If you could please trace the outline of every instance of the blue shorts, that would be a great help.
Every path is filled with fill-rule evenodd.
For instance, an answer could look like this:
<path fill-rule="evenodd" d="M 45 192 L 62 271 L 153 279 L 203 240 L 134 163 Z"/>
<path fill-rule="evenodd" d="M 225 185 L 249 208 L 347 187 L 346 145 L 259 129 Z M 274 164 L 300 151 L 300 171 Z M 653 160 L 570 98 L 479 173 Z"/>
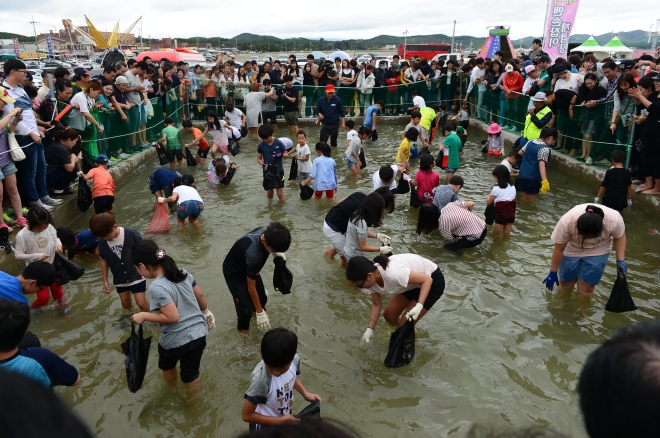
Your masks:
<path fill-rule="evenodd" d="M 17 173 L 17 169 L 13 161 L 10 161 L 9 163 L 1 167 L 0 168 L 0 181 L 4 179 L 7 176 Z"/>
<path fill-rule="evenodd" d="M 146 291 L 146 280 L 144 280 L 140 282 L 130 286 L 116 286 L 117 293 L 122 293 L 128 291 L 129 291 L 133 294 L 138 293 L 145 293 Z"/>
<path fill-rule="evenodd" d="M 349 168 L 357 165 L 358 164 L 350 159 L 350 157 L 349 159 L 345 153 L 343 156 L 344 161 Z"/>
<path fill-rule="evenodd" d="M 573 257 L 563 256 L 559 268 L 558 275 L 562 282 L 568 283 L 573 282 L 579 279 L 583 282 L 592 285 L 596 285 L 600 282 L 609 258 L 609 253 L 603 255 L 582 257 Z"/>
<path fill-rule="evenodd" d="M 534 195 L 538 194 L 541 188 L 541 179 L 533 179 L 523 178 L 518 176 L 516 180 L 515 186 L 517 191 L 520 191 L 525 193 Z"/>
<path fill-rule="evenodd" d="M 181 219 L 185 219 L 190 216 L 193 219 L 197 219 L 204 209 L 204 204 L 201 202 L 193 200 L 189 200 L 182 203 L 178 204 L 177 213 L 177 218 Z"/>
<path fill-rule="evenodd" d="M 445 173 L 452 173 L 452 174 L 457 172 L 458 169 L 456 168 L 447 168 L 443 171 L 445 171 Z"/>

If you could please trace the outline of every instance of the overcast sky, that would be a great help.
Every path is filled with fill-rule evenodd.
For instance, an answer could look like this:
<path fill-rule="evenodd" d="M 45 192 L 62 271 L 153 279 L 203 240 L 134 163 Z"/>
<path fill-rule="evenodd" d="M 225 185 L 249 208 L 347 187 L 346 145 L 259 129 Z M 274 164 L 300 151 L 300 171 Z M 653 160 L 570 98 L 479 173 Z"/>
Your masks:
<path fill-rule="evenodd" d="M 0 11 L 3 31 L 32 35 L 31 14 L 35 16 L 37 34 L 63 28 L 61 18 L 71 18 L 76 25 L 85 25 L 83 11 L 100 30 L 111 31 L 118 19 L 122 33 L 142 14 L 144 38 L 207 36 L 229 38 L 244 32 L 272 35 L 281 38 L 295 37 L 337 39 L 367 39 L 381 34 L 400 35 L 407 29 L 410 35 L 418 35 L 442 33 L 452 35 L 453 19 L 457 20 L 456 35 L 486 36 L 486 26 L 511 25 L 512 39 L 542 34 L 546 3 L 542 0 L 498 0 L 487 2 L 480 0 L 466 0 L 451 2 L 421 2 L 420 7 L 402 8 L 401 3 L 394 0 L 379 2 L 356 2 L 352 0 L 337 0 L 330 2 L 290 2 L 291 7 L 282 7 L 283 3 L 261 0 L 222 2 L 186 2 L 170 0 L 131 2 L 118 2 L 122 7 L 114 7 L 112 2 L 85 2 L 79 3 L 45 0 L 33 0 L 28 2 L 4 2 Z M 573 33 L 598 35 L 609 32 L 629 31 L 639 29 L 647 30 L 660 16 L 651 16 L 641 8 L 620 0 L 581 0 Z M 135 34 L 141 33 L 138 25 Z M 184 10 L 189 5 L 193 8 Z"/>

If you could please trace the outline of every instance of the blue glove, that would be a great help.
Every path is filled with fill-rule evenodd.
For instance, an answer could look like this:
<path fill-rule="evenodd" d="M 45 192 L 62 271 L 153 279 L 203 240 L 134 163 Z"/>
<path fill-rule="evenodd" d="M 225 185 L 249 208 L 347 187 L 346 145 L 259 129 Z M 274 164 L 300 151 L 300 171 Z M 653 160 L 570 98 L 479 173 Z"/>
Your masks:
<path fill-rule="evenodd" d="M 543 280 L 544 285 L 545 284 L 546 288 L 550 290 L 552 292 L 555 284 L 559 287 L 559 282 L 557 272 L 551 270 L 545 280 Z"/>
<path fill-rule="evenodd" d="M 624 260 L 616 260 L 617 270 L 617 275 L 623 275 L 627 274 L 627 266 Z"/>

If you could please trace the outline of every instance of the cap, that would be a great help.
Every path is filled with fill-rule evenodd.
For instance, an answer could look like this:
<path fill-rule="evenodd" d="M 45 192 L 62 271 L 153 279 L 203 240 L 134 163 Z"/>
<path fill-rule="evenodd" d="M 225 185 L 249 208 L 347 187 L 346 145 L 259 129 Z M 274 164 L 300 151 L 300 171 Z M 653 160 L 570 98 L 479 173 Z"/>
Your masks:
<path fill-rule="evenodd" d="M 13 99 L 5 88 L 0 86 L 0 99 L 6 103 L 10 104 L 15 103 L 15 99 Z"/>
<path fill-rule="evenodd" d="M 560 75 L 565 73 L 569 71 L 568 70 L 565 65 L 566 64 L 560 63 L 559 64 L 555 64 L 553 68 L 553 74 L 556 75 Z"/>
<path fill-rule="evenodd" d="M 115 80 L 115 83 L 116 85 L 121 84 L 128 84 L 128 81 L 126 77 L 122 76 L 117 76 Z"/>
<path fill-rule="evenodd" d="M 107 156 L 103 154 L 101 154 L 97 156 L 95 162 L 98 163 L 108 163 L 108 161 L 109 161 Z"/>
<path fill-rule="evenodd" d="M 335 92 L 335 88 L 334 85 L 328 84 L 330 85 L 326 85 L 325 90 L 327 92 L 333 92 L 333 93 Z"/>
<path fill-rule="evenodd" d="M 74 70 L 74 75 L 78 76 L 82 76 L 85 75 L 90 76 L 91 74 L 83 67 L 76 67 Z"/>
<path fill-rule="evenodd" d="M 545 102 L 547 99 L 547 97 L 545 93 L 543 92 L 537 92 L 531 99 L 532 101 L 539 102 Z"/>
<path fill-rule="evenodd" d="M 636 64 L 637 63 L 633 60 L 625 59 L 619 63 L 619 68 L 622 69 L 629 69 L 633 68 Z"/>
<path fill-rule="evenodd" d="M 651 78 L 652 80 L 656 81 L 660 81 L 660 74 L 657 75 Z"/>
<path fill-rule="evenodd" d="M 184 174 L 182 177 L 182 183 L 188 185 L 192 184 L 194 183 L 194 179 L 193 175 L 189 174 Z"/>
<path fill-rule="evenodd" d="M 492 123 L 489 127 L 487 131 L 488 134 L 495 134 L 500 133 L 502 129 L 500 125 L 496 123 Z"/>
<path fill-rule="evenodd" d="M 528 74 L 536 69 L 535 66 L 531 65 L 527 65 L 524 69 L 526 74 Z"/>
<path fill-rule="evenodd" d="M 514 71 L 514 67 L 510 64 L 507 64 L 505 68 L 505 71 L 508 72 L 512 72 Z"/>

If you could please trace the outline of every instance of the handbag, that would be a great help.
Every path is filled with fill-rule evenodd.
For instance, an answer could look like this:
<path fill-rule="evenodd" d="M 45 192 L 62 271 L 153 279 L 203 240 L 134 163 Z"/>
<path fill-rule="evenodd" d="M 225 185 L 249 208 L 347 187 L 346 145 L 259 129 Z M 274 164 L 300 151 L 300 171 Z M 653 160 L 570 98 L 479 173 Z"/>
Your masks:
<path fill-rule="evenodd" d="M 18 143 L 13 133 L 8 133 L 8 141 L 11 158 L 15 162 L 24 160 L 26 157 L 24 152 Z"/>

